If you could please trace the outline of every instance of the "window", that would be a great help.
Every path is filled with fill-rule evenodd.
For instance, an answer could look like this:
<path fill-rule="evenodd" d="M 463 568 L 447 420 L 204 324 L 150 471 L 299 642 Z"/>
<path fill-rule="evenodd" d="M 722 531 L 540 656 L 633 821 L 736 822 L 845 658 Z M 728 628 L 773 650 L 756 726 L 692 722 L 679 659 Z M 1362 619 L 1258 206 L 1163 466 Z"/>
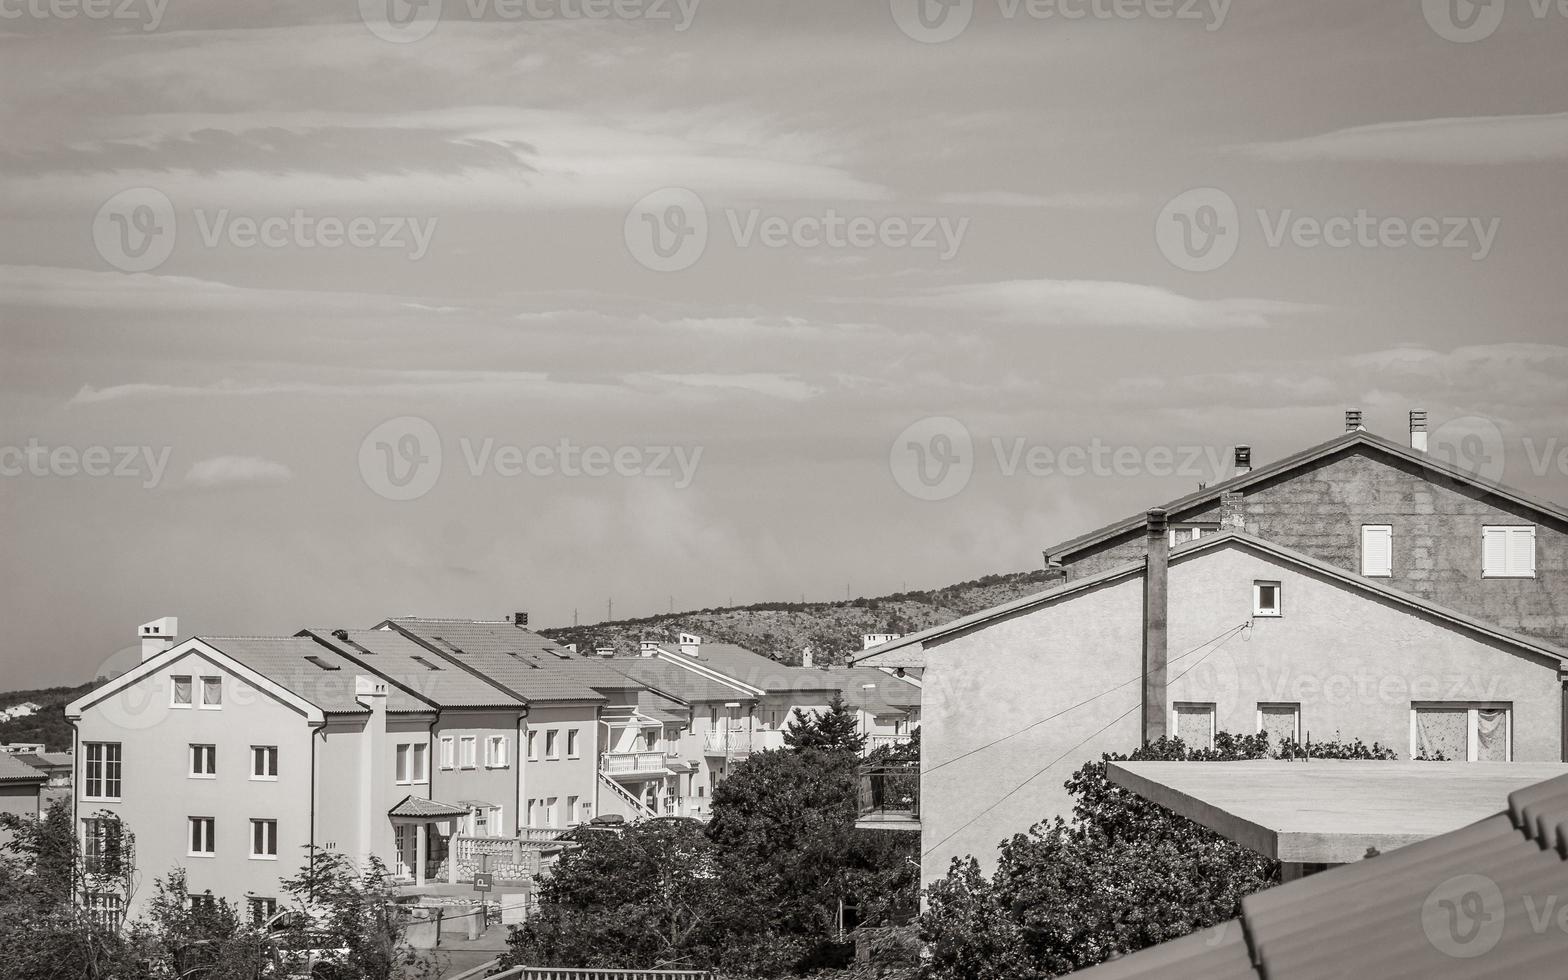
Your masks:
<path fill-rule="evenodd" d="M 440 739 L 440 767 L 444 770 L 450 770 L 455 768 L 456 752 L 455 738 L 449 736 L 445 736 Z"/>
<path fill-rule="evenodd" d="M 89 742 L 84 744 L 85 758 L 85 797 L 91 800 L 120 801 L 122 788 L 122 756 L 120 743 Z"/>
<path fill-rule="evenodd" d="M 477 740 L 475 736 L 463 736 L 460 740 L 460 764 L 462 768 L 471 769 L 476 767 L 476 758 Z"/>
<path fill-rule="evenodd" d="M 505 736 L 489 736 L 486 740 L 486 767 L 491 768 L 503 768 L 507 766 L 507 741 Z"/>
<path fill-rule="evenodd" d="M 566 750 L 568 759 L 575 759 L 580 757 L 579 738 L 580 733 L 578 729 L 570 729 L 567 733 L 567 739 Z"/>
<path fill-rule="evenodd" d="M 1280 582 L 1258 581 L 1254 583 L 1254 616 L 1263 617 L 1278 617 L 1282 615 L 1282 590 Z"/>
<path fill-rule="evenodd" d="M 526 816 L 527 826 L 531 827 L 536 826 L 535 815 L 537 800 L 531 798 L 527 800 L 526 809 Z"/>
<path fill-rule="evenodd" d="M 187 708 L 192 706 L 192 697 L 193 693 L 191 676 L 187 675 L 171 676 L 171 707 Z"/>
<path fill-rule="evenodd" d="M 87 874 L 117 876 L 125 871 L 123 848 L 123 839 L 121 823 L 116 817 L 84 818 L 83 825 L 84 870 Z"/>
<path fill-rule="evenodd" d="M 216 746 L 206 744 L 190 744 L 189 749 L 189 757 L 190 761 L 189 776 L 193 778 L 216 778 Z"/>
<path fill-rule="evenodd" d="M 545 743 L 545 755 L 547 759 L 559 759 L 558 731 L 553 729 L 546 732 Z"/>
<path fill-rule="evenodd" d="M 252 746 L 252 765 L 251 778 L 259 780 L 275 780 L 278 775 L 278 748 L 274 746 Z"/>
<path fill-rule="evenodd" d="M 427 746 L 422 743 L 403 743 L 396 746 L 396 781 L 401 784 L 428 782 L 428 769 Z"/>
<path fill-rule="evenodd" d="M 553 828 L 558 827 L 558 806 L 559 798 L 555 797 L 550 797 L 545 802 L 545 815 L 546 827 Z"/>
<path fill-rule="evenodd" d="M 1362 560 L 1362 575 L 1370 577 L 1390 577 L 1392 573 L 1393 548 L 1392 541 L 1393 529 L 1391 525 L 1363 525 L 1361 542 Z"/>
<path fill-rule="evenodd" d="M 489 835 L 489 824 L 488 820 L 489 808 L 485 806 L 478 806 L 472 811 L 473 817 L 473 829 L 474 835 L 484 837 Z"/>
<path fill-rule="evenodd" d="M 214 912 L 217 908 L 217 900 L 210 890 L 202 893 L 188 895 L 192 911 Z"/>
<path fill-rule="evenodd" d="M 247 903 L 251 924 L 258 927 L 265 926 L 277 913 L 277 902 L 275 898 L 251 896 L 247 898 Z"/>
<path fill-rule="evenodd" d="M 1512 761 L 1511 703 L 1459 703 L 1411 703 L 1411 757 L 1433 759 L 1440 754 L 1445 761 L 1491 762 Z"/>
<path fill-rule="evenodd" d="M 203 676 L 201 680 L 202 690 L 202 708 L 215 709 L 222 708 L 222 677 Z"/>
<path fill-rule="evenodd" d="M 278 856 L 277 839 L 277 821 L 270 819 L 251 819 L 251 857 L 257 859 L 274 859 Z"/>
<path fill-rule="evenodd" d="M 189 856 L 215 856 L 215 819 L 210 817 L 188 817 L 188 824 Z"/>
<path fill-rule="evenodd" d="M 1535 526 L 1488 526 L 1483 528 L 1483 577 L 1490 578 L 1508 577 L 1513 578 L 1534 578 L 1536 573 L 1535 550 Z"/>
<path fill-rule="evenodd" d="M 569 796 L 567 802 L 567 822 L 569 826 L 575 826 L 579 821 L 579 814 L 580 808 L 578 796 Z"/>
<path fill-rule="evenodd" d="M 88 892 L 88 913 L 98 925 L 118 932 L 124 921 L 124 906 L 122 896 L 113 892 L 99 891 Z"/>
<path fill-rule="evenodd" d="M 1176 702 L 1173 706 L 1172 734 L 1182 739 L 1188 749 L 1211 749 L 1214 743 L 1216 707 L 1214 703 Z"/>
<path fill-rule="evenodd" d="M 1300 741 L 1300 703 L 1259 703 L 1257 707 L 1257 731 L 1268 736 L 1270 748 L 1274 749 L 1287 741 Z"/>
<path fill-rule="evenodd" d="M 538 758 L 536 739 L 537 732 L 530 730 L 527 734 L 527 758 L 530 760 L 537 760 Z"/>
<path fill-rule="evenodd" d="M 1180 545 L 1199 540 L 1206 534 L 1211 535 L 1218 532 L 1218 524 L 1200 524 L 1196 525 L 1180 524 L 1169 527 L 1168 531 L 1169 537 L 1169 547 L 1174 548 Z"/>

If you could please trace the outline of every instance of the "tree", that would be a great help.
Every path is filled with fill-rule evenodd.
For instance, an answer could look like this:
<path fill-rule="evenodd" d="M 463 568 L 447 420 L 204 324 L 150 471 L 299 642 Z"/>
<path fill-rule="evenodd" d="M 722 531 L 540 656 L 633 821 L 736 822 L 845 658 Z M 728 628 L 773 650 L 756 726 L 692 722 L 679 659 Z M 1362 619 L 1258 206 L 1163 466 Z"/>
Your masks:
<path fill-rule="evenodd" d="M 362 869 L 340 852 L 312 849 L 298 874 L 280 882 L 295 904 L 279 939 L 283 955 L 297 965 L 309 960 L 319 960 L 313 975 L 326 980 L 384 980 L 434 974 L 436 964 L 428 957 L 416 954 L 405 939 L 405 922 L 384 864 L 373 856 Z"/>
<path fill-rule="evenodd" d="M 987 880 L 973 858 L 955 860 L 947 876 L 930 887 L 921 929 L 931 951 L 930 976 L 943 980 L 1007 980 L 1051 977 L 1099 963 L 1114 953 L 1131 952 L 1235 917 L 1241 898 L 1277 882 L 1279 865 L 1107 780 L 1106 762 L 1127 760 L 1202 761 L 1306 757 L 1307 747 L 1290 741 L 1271 751 L 1266 735 L 1217 734 L 1213 749 L 1187 749 L 1180 739 L 1165 738 L 1124 755 L 1107 755 L 1078 769 L 1064 784 L 1075 798 L 1073 823 L 1057 819 L 1003 842 L 997 871 Z M 1387 760 L 1396 756 L 1382 745 L 1340 741 L 1312 743 L 1312 758 Z"/>
<path fill-rule="evenodd" d="M 580 831 L 577 840 L 540 884 L 539 911 L 510 936 L 506 965 L 655 969 L 668 968 L 709 969 L 725 961 L 726 939 L 735 919 L 734 900 L 720 877 L 716 849 L 694 823 L 653 821 L 634 824 L 621 831 Z"/>
<path fill-rule="evenodd" d="M 857 719 L 838 692 L 834 692 L 826 712 L 812 711 L 809 716 L 798 707 L 786 727 L 784 742 L 787 747 L 800 751 L 810 749 L 847 752 L 858 756 L 864 750 L 865 736 L 859 733 Z"/>
<path fill-rule="evenodd" d="M 192 897 L 184 870 L 176 870 L 154 883 L 155 891 L 145 918 L 134 925 L 129 936 L 138 960 L 146 964 L 154 977 L 198 977 L 202 980 L 258 980 L 273 962 L 271 943 L 266 933 L 246 922 L 235 905 L 208 892 Z"/>

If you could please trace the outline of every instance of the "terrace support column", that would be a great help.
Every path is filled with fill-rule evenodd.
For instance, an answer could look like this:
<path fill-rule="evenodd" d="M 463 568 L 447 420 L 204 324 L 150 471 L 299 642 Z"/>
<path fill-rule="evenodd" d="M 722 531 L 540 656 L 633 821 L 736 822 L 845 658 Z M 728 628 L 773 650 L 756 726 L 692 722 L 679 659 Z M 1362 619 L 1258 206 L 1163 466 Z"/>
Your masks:
<path fill-rule="evenodd" d="M 1168 579 L 1169 545 L 1168 516 L 1165 510 L 1157 508 L 1147 512 L 1147 552 L 1145 577 L 1144 642 L 1142 688 L 1143 712 L 1142 739 L 1145 744 L 1156 741 L 1167 734 L 1169 714 L 1167 683 L 1168 645 Z"/>

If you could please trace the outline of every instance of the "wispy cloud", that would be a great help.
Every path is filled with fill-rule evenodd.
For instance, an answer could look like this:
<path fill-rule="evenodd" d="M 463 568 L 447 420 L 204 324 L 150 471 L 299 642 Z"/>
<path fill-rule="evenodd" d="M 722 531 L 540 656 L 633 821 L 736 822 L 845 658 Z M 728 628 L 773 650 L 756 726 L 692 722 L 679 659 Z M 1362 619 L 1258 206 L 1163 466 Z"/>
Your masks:
<path fill-rule="evenodd" d="M 952 192 L 939 195 L 935 200 L 941 204 L 1007 208 L 1027 208 L 1073 210 L 1097 210 L 1125 208 L 1137 205 L 1141 199 L 1135 194 L 1099 192 L 1074 193 L 1070 192 L 1043 195 L 997 190 L 986 191 Z"/>
<path fill-rule="evenodd" d="M 1117 328 L 1144 328 L 1170 330 L 1267 327 L 1280 317 L 1320 311 L 1318 307 L 1290 302 L 1243 298 L 1197 300 L 1162 288 L 1127 281 L 1043 280 L 1021 280 L 950 287 L 933 290 L 912 304 L 968 312 L 1001 322 L 1060 327 Z"/>
<path fill-rule="evenodd" d="M 1347 128 L 1295 140 L 1245 144 L 1237 149 L 1254 158 L 1286 162 L 1320 160 L 1417 163 L 1449 165 L 1483 165 L 1568 159 L 1568 113 L 1461 117 L 1383 123 Z"/>
<path fill-rule="evenodd" d="M 289 467 L 282 463 L 255 456 L 224 455 L 198 461 L 191 466 L 184 479 L 184 485 L 203 489 L 254 484 L 273 484 L 286 482 L 292 479 L 293 474 Z"/>

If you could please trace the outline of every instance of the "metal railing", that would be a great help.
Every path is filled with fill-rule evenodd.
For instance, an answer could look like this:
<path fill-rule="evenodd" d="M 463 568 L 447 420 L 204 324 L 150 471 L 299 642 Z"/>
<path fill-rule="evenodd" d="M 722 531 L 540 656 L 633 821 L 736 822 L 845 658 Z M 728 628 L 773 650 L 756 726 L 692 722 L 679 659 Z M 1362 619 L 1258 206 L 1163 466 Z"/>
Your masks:
<path fill-rule="evenodd" d="M 860 773 L 859 802 L 858 810 L 860 817 L 904 818 L 919 820 L 920 773 L 917 765 L 868 768 Z"/>
<path fill-rule="evenodd" d="M 513 968 L 494 976 L 490 980 L 710 980 L 712 975 L 706 971 L 638 969 L 579 968 L 569 967 L 524 967 Z"/>
<path fill-rule="evenodd" d="M 644 751 L 640 752 L 607 752 L 602 755 L 601 770 L 610 775 L 620 775 L 644 773 L 655 773 L 664 771 L 666 764 L 666 757 L 664 751 Z"/>

